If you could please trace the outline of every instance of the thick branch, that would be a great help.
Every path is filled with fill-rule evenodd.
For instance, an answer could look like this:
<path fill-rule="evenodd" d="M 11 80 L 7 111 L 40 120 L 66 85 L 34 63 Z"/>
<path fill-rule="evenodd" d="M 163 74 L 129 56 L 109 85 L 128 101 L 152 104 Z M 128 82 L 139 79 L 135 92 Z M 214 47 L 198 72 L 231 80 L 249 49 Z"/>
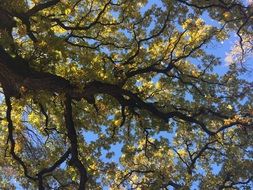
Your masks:
<path fill-rule="evenodd" d="M 71 158 L 71 164 L 75 167 L 76 167 L 79 172 L 80 177 L 79 190 L 85 190 L 85 185 L 87 181 L 87 173 L 85 168 L 81 161 L 79 160 L 78 155 L 79 155 L 78 151 L 78 147 L 77 136 L 73 120 L 72 115 L 72 111 L 71 98 L 67 93 L 65 103 L 65 112 L 64 117 L 65 115 L 65 121 L 67 130 L 67 134 L 70 141 L 71 148 L 70 149 L 72 157 Z"/>
<path fill-rule="evenodd" d="M 42 10 L 47 9 L 45 8 L 49 8 L 55 5 L 61 1 L 59 0 L 52 0 L 50 1 L 49 1 L 45 3 L 39 4 L 35 6 L 31 9 L 26 12 L 26 15 L 30 17 L 31 16 Z"/>
<path fill-rule="evenodd" d="M 37 174 L 39 182 L 39 190 L 43 190 L 45 189 L 43 185 L 43 175 L 48 174 L 46 173 L 50 173 L 52 172 L 58 167 L 67 159 L 70 154 L 70 153 L 71 152 L 69 148 L 60 158 L 60 159 L 55 162 L 51 167 L 45 168 L 43 169 Z"/>
<path fill-rule="evenodd" d="M 6 117 L 8 124 L 8 141 L 10 141 L 10 153 L 13 158 L 22 166 L 24 173 L 24 174 L 27 178 L 32 180 L 36 180 L 36 178 L 29 175 L 27 166 L 25 164 L 21 158 L 15 153 L 15 147 L 16 143 L 13 136 L 14 127 L 13 124 L 11 117 L 12 106 L 11 103 L 10 97 L 7 95 L 5 95 L 5 100 L 7 108 L 6 113 Z"/>

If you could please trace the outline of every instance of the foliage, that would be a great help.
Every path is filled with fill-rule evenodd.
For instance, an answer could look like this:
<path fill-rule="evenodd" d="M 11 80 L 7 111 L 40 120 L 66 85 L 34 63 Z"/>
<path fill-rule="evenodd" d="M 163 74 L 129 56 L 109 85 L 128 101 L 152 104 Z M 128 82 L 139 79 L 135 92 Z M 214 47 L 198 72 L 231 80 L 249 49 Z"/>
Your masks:
<path fill-rule="evenodd" d="M 40 0 L 2 0 L 0 7 L 0 82 L 1 86 L 0 109 L 0 189 L 14 189 L 18 186 L 24 189 L 102 189 L 108 187 L 112 189 L 195 189 L 250 189 L 253 185 L 252 135 L 253 101 L 252 82 L 244 77 L 249 71 L 244 62 L 252 55 L 253 7 L 242 0 L 215 0 L 209 1 L 187 0 L 163 0 L 159 1 L 137 0 Z M 238 40 L 227 57 L 228 63 L 224 69 L 224 62 L 211 49 L 232 38 L 235 34 Z"/>

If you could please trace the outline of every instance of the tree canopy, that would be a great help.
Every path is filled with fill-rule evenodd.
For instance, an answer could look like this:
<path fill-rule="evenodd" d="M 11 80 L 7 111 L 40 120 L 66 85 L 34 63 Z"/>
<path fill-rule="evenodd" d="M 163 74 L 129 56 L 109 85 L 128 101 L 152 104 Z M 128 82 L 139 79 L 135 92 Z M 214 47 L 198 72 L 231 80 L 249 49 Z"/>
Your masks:
<path fill-rule="evenodd" d="M 203 189 L 207 190 L 238 189 L 250 189 L 253 185 L 253 129 L 253 85 L 247 60 L 252 56 L 253 44 L 253 5 L 243 0 L 214 0 L 210 1 L 188 0 L 43 0 L 1 0 L 0 9 L 0 178 L 0 189 L 77 189 L 81 190 L 88 189 L 134 189 L 138 190 L 177 189 Z M 228 54 L 221 48 L 225 42 L 233 43 Z"/>

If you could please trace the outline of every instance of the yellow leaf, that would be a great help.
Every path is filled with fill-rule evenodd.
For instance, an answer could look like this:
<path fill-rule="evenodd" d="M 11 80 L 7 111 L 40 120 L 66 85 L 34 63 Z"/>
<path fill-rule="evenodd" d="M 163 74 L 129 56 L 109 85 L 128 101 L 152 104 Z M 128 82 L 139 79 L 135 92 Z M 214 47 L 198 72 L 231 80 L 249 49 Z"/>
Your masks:
<path fill-rule="evenodd" d="M 223 17 L 228 20 L 229 19 L 231 18 L 231 13 L 227 11 L 223 13 Z"/>
<path fill-rule="evenodd" d="M 192 76 L 195 77 L 199 77 L 200 75 L 200 73 L 196 71 L 193 70 L 192 72 Z"/>
<path fill-rule="evenodd" d="M 21 143 L 17 143 L 16 145 L 15 143 L 15 152 L 20 152 L 22 148 L 20 144 Z"/>
<path fill-rule="evenodd" d="M 230 110 L 232 110 L 234 108 L 230 105 L 229 105 L 226 107 Z"/>
<path fill-rule="evenodd" d="M 121 124 L 121 120 L 119 119 L 117 120 L 116 120 L 113 122 L 115 126 L 119 126 Z"/>
<path fill-rule="evenodd" d="M 157 89 L 161 89 L 161 83 L 159 82 L 158 81 L 155 85 L 155 86 Z"/>
<path fill-rule="evenodd" d="M 66 8 L 68 9 L 65 9 L 65 14 L 68 15 L 71 13 L 71 9 L 70 8 Z"/>
<path fill-rule="evenodd" d="M 179 155 L 183 157 L 184 157 L 188 154 L 187 153 L 184 149 L 180 149 L 178 152 Z"/>
<path fill-rule="evenodd" d="M 55 33 L 64 33 L 67 31 L 65 29 L 59 26 L 53 26 L 52 29 Z"/>

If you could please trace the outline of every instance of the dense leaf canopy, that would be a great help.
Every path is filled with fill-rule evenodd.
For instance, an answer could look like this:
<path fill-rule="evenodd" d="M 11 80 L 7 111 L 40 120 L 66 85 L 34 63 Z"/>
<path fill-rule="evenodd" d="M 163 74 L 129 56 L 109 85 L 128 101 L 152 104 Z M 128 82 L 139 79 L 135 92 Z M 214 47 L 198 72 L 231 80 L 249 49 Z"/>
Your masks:
<path fill-rule="evenodd" d="M 214 0 L 210 1 L 190 0 L 25 0 L 1 0 L 0 7 L 0 181 L 0 189 L 80 189 L 109 189 L 113 190 L 124 189 L 151 190 L 164 189 L 203 189 L 207 190 L 238 189 L 250 189 L 253 185 L 253 145 L 253 93 L 248 60 L 252 54 L 253 40 L 253 5 L 242 0 Z M 225 49 L 215 50 L 227 43 L 231 43 L 230 52 L 225 55 Z"/>

